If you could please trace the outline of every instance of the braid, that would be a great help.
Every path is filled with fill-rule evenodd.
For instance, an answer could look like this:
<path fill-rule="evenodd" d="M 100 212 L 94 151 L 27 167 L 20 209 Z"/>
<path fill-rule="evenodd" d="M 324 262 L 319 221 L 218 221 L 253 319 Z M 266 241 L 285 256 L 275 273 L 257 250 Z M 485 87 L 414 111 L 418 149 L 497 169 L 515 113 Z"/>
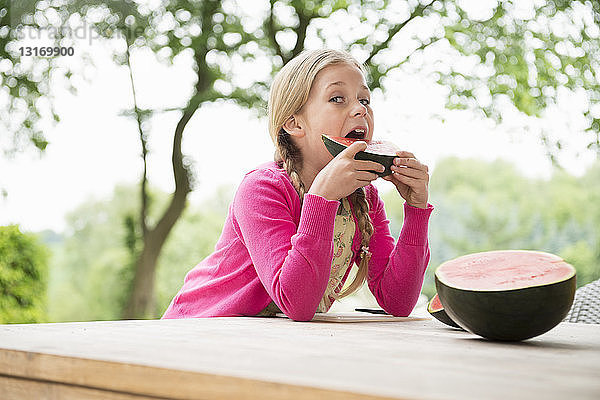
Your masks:
<path fill-rule="evenodd" d="M 374 230 L 372 222 L 369 215 L 369 205 L 366 199 L 364 188 L 359 188 L 347 197 L 352 206 L 353 206 L 361 235 L 361 258 L 358 267 L 358 271 L 353 281 L 350 286 L 339 294 L 333 297 L 340 298 L 347 296 L 360 288 L 367 278 L 368 272 L 368 265 L 371 255 L 368 250 L 369 242 Z M 289 134 L 282 128 L 277 136 L 275 156 L 275 160 L 279 166 L 284 168 L 289 176 L 293 185 L 298 193 L 302 204 L 306 189 L 302 181 L 298 172 L 302 165 L 301 153 L 292 141 Z"/>
<path fill-rule="evenodd" d="M 359 229 L 361 234 L 361 248 L 360 261 L 356 275 L 351 285 L 335 297 L 340 298 L 345 297 L 359 289 L 363 284 L 367 278 L 368 272 L 368 265 L 370 260 L 371 254 L 368 250 L 369 243 L 374 230 L 372 222 L 368 213 L 369 211 L 369 205 L 366 199 L 364 188 L 359 188 L 349 196 L 349 200 L 352 204 L 355 211 Z"/>
<path fill-rule="evenodd" d="M 301 154 L 298 148 L 293 143 L 286 131 L 282 129 L 277 137 L 277 148 L 275 154 L 275 158 L 278 164 L 284 168 L 289 176 L 294 187 L 299 195 L 301 204 L 303 203 L 303 199 L 306 189 L 302 181 L 298 172 L 302 164 Z"/>

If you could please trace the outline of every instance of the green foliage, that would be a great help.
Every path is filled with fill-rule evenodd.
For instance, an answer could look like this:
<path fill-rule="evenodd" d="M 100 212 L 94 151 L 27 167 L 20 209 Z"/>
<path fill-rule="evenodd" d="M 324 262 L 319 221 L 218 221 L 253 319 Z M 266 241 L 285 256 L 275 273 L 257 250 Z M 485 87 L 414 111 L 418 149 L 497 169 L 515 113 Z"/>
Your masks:
<path fill-rule="evenodd" d="M 436 165 L 430 184 L 430 201 L 435 207 L 430 222 L 431 261 L 426 276 L 423 291 L 430 298 L 435 292 L 433 272 L 443 262 L 466 254 L 483 251 L 507 249 L 524 249 L 545 251 L 559 255 L 577 269 L 579 287 L 600 277 L 600 210 L 593 205 L 600 204 L 600 163 L 596 163 L 583 177 L 578 178 L 557 170 L 549 181 L 524 177 L 510 164 L 501 161 L 489 162 L 448 158 Z M 391 230 L 397 235 L 401 229 L 402 213 L 402 200 L 394 191 L 386 194 L 385 201 L 388 216 L 392 221 Z"/>
<path fill-rule="evenodd" d="M 590 282 L 600 279 L 600 259 L 597 247 L 594 249 L 586 240 L 581 240 L 567 246 L 561 250 L 560 255 L 577 269 L 577 277 L 578 287 L 582 286 Z"/>
<path fill-rule="evenodd" d="M 19 1 L 1 0 L 0 5 L 0 95 L 3 99 L 0 109 L 0 126 L 4 126 L 2 130 L 11 133 L 11 141 L 7 141 L 7 146 L 4 150 L 8 153 L 19 151 L 32 145 L 40 151 L 44 151 L 48 143 L 40 127 L 40 123 L 46 113 L 55 121 L 59 119 L 52 101 L 42 104 L 39 99 L 43 98 L 52 99 L 49 86 L 50 74 L 55 64 L 53 58 L 42 58 L 31 63 L 31 57 L 21 56 L 18 41 L 24 35 L 19 22 L 26 20 L 32 20 L 31 15 L 36 6 L 36 2 L 31 0 Z"/>
<path fill-rule="evenodd" d="M 103 200 L 86 202 L 72 212 L 67 217 L 68 228 L 64 235 L 62 245 L 57 246 L 51 266 L 49 290 L 49 315 L 52 321 L 68 321 L 88 319 L 118 319 L 122 293 L 126 291 L 129 282 L 123 279 L 131 265 L 129 252 L 124 245 L 126 233 L 123 222 L 126 216 L 134 213 L 134 207 L 130 199 L 136 194 L 132 188 L 116 187 L 112 201 Z"/>
<path fill-rule="evenodd" d="M 600 153 L 600 116 L 592 111 L 600 102 L 600 32 L 598 28 L 600 20 L 600 8 L 597 2 L 552 0 L 532 3 L 522 8 L 519 1 L 502 0 L 490 6 L 490 14 L 479 19 L 471 18 L 461 4 L 450 1 L 443 2 L 446 13 L 444 19 L 445 39 L 467 60 L 472 60 L 475 66 L 468 72 L 458 64 L 438 73 L 438 82 L 449 88 L 448 104 L 449 108 L 480 108 L 486 116 L 502 121 L 502 100 L 508 100 L 520 111 L 531 116 L 539 116 L 548 105 L 554 104 L 557 92 L 560 87 L 584 91 L 588 100 L 583 114 L 587 122 L 587 130 L 591 134 L 588 147 Z M 545 137 L 552 158 L 561 148 L 561 142 Z"/>
<path fill-rule="evenodd" d="M 125 40 L 128 49 L 145 48 L 151 50 L 159 60 L 169 64 L 181 53 L 190 53 L 198 79 L 185 108 L 189 113 L 205 102 L 226 98 L 263 113 L 272 75 L 286 62 L 308 45 L 345 48 L 366 62 L 372 88 L 385 88 L 385 77 L 392 70 L 406 66 L 422 69 L 418 55 L 430 47 L 445 55 L 448 45 L 469 62 L 454 65 L 446 58 L 437 60 L 433 66 L 438 82 L 448 89 L 448 108 L 477 108 L 496 120 L 502 120 L 501 105 L 507 100 L 525 114 L 539 116 L 546 107 L 553 103 L 559 86 L 584 91 L 589 99 L 583 114 L 587 121 L 589 147 L 600 152 L 600 117 L 594 109 L 600 102 L 600 36 L 599 32 L 600 8 L 597 1 L 581 0 L 550 0 L 521 6 L 519 1 L 505 0 L 489 3 L 488 15 L 469 15 L 468 3 L 451 0 L 393 2 L 389 1 L 330 0 L 318 2 L 310 0 L 256 1 L 256 9 L 265 10 L 257 17 L 246 14 L 241 1 L 203 1 L 169 0 L 159 2 L 150 10 L 145 2 L 127 1 L 69 0 L 54 2 L 26 0 L 0 3 L 0 47 L 2 92 L 8 99 L 7 107 L 0 109 L 0 119 L 17 138 L 25 137 L 42 150 L 47 143 L 37 125 L 43 114 L 38 99 L 51 97 L 48 77 L 62 75 L 70 83 L 75 74 L 67 68 L 54 68 L 55 60 L 42 58 L 28 62 L 19 55 L 16 38 L 18 23 L 40 28 L 60 28 L 72 17 L 81 18 L 102 37 Z M 248 80 L 245 67 L 259 61 L 266 67 L 265 73 Z M 546 137 L 552 156 L 560 150 L 561 143 Z M 126 52 L 117 51 L 112 55 L 117 63 L 126 64 Z M 64 47 L 73 41 L 68 35 L 58 36 L 56 42 Z M 153 115 L 154 110 L 136 110 L 145 120 Z M 439 26 L 415 32 L 414 26 Z M 50 100 L 49 113 L 58 121 Z"/>
<path fill-rule="evenodd" d="M 71 213 L 68 218 L 68 227 L 61 244 L 57 245 L 50 267 L 49 300 L 49 320 L 56 321 L 108 320 L 120 319 L 133 275 L 132 271 L 135 253 L 139 250 L 139 233 L 134 231 L 139 224 L 132 222 L 140 212 L 130 199 L 136 195 L 138 188 L 121 186 L 116 188 L 111 198 L 86 202 Z M 222 228 L 231 194 L 230 188 L 222 188 L 213 198 L 209 199 L 198 209 L 189 207 L 173 230 L 158 261 L 156 289 L 158 299 L 154 317 L 160 317 L 172 298 L 182 285 L 185 274 L 196 264 L 212 252 Z M 153 191 L 149 219 L 155 218 L 168 201 L 168 196 L 164 193 Z"/>
<path fill-rule="evenodd" d="M 41 245 L 36 237 L 30 234 L 21 233 L 17 225 L 0 227 L 0 323 L 29 323 L 42 322 L 46 320 L 46 312 L 45 308 L 47 275 L 47 249 Z"/>

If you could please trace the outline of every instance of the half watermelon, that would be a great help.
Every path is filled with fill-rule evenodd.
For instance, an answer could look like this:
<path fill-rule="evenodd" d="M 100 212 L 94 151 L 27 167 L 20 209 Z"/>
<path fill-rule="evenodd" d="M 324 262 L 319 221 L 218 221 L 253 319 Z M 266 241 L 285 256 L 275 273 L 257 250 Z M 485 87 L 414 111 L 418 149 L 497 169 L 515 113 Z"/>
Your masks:
<path fill-rule="evenodd" d="M 477 253 L 464 256 L 446 262 L 439 266 L 435 273 L 435 281 L 440 300 L 450 318 L 466 330 L 491 340 L 515 341 L 528 339 L 545 333 L 562 321 L 569 311 L 572 304 L 576 288 L 576 273 L 574 268 L 556 255 L 542 252 L 518 250 L 507 250 Z"/>
<path fill-rule="evenodd" d="M 427 311 L 434 317 L 441 322 L 449 326 L 456 328 L 463 329 L 451 319 L 445 311 L 437 293 L 436 293 L 434 297 L 430 300 L 427 307 Z"/>
<path fill-rule="evenodd" d="M 355 159 L 360 160 L 367 160 L 374 161 L 384 166 L 385 170 L 381 172 L 372 171 L 381 176 L 385 176 L 392 173 L 391 168 L 394 158 L 397 157 L 396 152 L 399 150 L 397 146 L 391 142 L 382 140 L 364 140 L 352 138 L 328 136 L 323 134 L 322 139 L 324 142 L 327 149 L 334 157 L 351 145 L 357 141 L 363 141 L 367 143 L 367 148 L 363 151 L 358 152 L 355 156 Z"/>

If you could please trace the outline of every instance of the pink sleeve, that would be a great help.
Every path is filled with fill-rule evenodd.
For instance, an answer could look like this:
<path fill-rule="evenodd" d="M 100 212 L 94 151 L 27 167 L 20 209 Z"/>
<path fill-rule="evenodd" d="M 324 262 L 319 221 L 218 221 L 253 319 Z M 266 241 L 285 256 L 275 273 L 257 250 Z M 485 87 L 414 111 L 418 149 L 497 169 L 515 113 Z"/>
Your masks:
<path fill-rule="evenodd" d="M 300 216 L 299 227 L 295 224 L 291 205 L 298 201 L 292 186 L 268 171 L 257 171 L 246 176 L 240 185 L 235 197 L 233 210 L 243 242 L 247 248 L 259 278 L 269 295 L 280 309 L 293 320 L 306 321 L 311 320 L 325 291 L 329 277 L 332 259 L 334 222 L 339 203 L 316 195 L 306 194 Z"/>
<path fill-rule="evenodd" d="M 430 257 L 430 253 L 427 236 L 428 232 L 428 221 L 434 206 L 428 204 L 426 209 L 416 208 L 404 203 L 404 223 L 397 242 L 391 235 L 389 228 L 389 221 L 386 216 L 383 203 L 373 186 L 373 212 L 371 216 L 375 228 L 369 245 L 372 255 L 369 265 L 368 285 L 379 304 L 385 311 L 396 316 L 406 316 L 411 313 L 418 299 L 422 287 L 424 276 Z"/>

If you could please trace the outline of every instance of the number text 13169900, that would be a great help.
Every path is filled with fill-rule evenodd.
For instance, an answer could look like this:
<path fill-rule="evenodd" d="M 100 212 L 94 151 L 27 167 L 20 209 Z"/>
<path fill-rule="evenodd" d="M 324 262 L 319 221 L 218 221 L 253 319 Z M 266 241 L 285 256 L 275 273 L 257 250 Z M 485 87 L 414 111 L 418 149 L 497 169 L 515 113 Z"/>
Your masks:
<path fill-rule="evenodd" d="M 74 47 L 57 47 L 47 46 L 45 47 L 20 47 L 19 50 L 21 56 L 35 56 L 46 57 L 69 56 L 74 56 Z"/>

